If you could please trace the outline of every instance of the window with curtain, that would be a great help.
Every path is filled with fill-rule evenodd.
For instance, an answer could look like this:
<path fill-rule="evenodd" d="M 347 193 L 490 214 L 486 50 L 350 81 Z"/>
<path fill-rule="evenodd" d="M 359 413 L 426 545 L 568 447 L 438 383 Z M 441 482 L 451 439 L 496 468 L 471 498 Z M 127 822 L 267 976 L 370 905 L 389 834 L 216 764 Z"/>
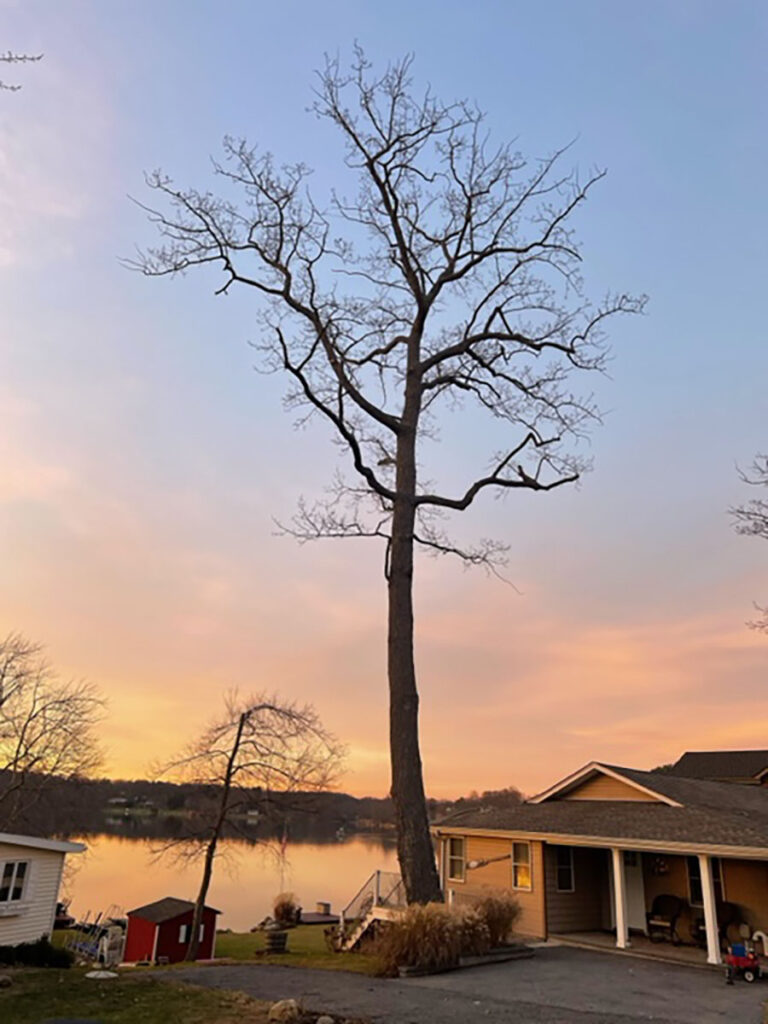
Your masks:
<path fill-rule="evenodd" d="M 531 891 L 532 887 L 531 858 L 530 844 L 526 842 L 514 842 L 512 846 L 512 889 Z"/>

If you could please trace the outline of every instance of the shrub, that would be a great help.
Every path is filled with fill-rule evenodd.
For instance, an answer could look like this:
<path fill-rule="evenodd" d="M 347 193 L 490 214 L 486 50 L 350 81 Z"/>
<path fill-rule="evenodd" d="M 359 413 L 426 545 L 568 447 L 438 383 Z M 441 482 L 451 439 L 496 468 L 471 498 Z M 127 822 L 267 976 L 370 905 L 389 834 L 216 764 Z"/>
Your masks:
<path fill-rule="evenodd" d="M 488 929 L 490 937 L 490 947 L 496 947 L 502 945 L 507 941 L 520 915 L 521 910 L 518 902 L 513 894 L 502 891 L 488 892 L 475 902 L 474 909 L 478 912 Z"/>
<path fill-rule="evenodd" d="M 490 930 L 482 914 L 473 906 L 454 908 L 454 913 L 457 918 L 460 930 L 460 936 L 461 954 L 469 956 L 479 956 L 488 952 L 492 945 Z"/>
<path fill-rule="evenodd" d="M 0 964 L 7 966 L 20 966 L 66 968 L 70 967 L 74 958 L 70 951 L 52 946 L 50 942 L 45 936 L 35 942 L 23 943 L 13 946 L 0 946 Z"/>
<path fill-rule="evenodd" d="M 434 903 L 425 905 L 410 905 L 401 916 L 382 929 L 373 946 L 383 974 L 394 975 L 399 967 L 409 967 L 427 970 L 437 970 L 455 966 L 461 953 L 462 932 L 460 916 L 449 908 L 441 904 Z"/>
<path fill-rule="evenodd" d="M 297 917 L 299 908 L 297 899 L 291 891 L 278 894 L 275 898 L 273 905 L 273 912 L 275 920 L 282 924 L 295 924 Z"/>

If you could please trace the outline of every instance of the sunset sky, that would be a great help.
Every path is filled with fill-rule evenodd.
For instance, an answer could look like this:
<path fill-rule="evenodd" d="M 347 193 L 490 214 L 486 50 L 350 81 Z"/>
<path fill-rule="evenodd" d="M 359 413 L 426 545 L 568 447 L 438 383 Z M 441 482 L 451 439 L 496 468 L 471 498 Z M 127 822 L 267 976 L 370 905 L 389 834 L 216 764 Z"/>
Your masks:
<path fill-rule="evenodd" d="M 388 788 L 385 657 L 385 597 L 381 549 L 372 541 L 329 542 L 301 547 L 275 533 L 273 518 L 289 518 L 300 496 L 315 497 L 332 477 L 338 455 L 320 425 L 298 432 L 281 404 L 282 381 L 252 372 L 255 308 L 249 295 L 214 296 L 215 274 L 157 281 L 131 273 L 118 262 L 153 235 L 130 196 L 146 199 L 142 173 L 160 166 L 185 184 L 209 184 L 209 159 L 228 132 L 317 168 L 313 186 L 321 196 L 332 185 L 339 140 L 306 110 L 323 51 L 347 53 L 356 38 L 378 63 L 414 50 L 416 78 L 444 97 L 476 97 L 495 136 L 538 158 L 573 138 L 572 162 L 610 171 L 577 218 L 589 291 L 626 290 L 651 296 L 646 316 L 614 324 L 610 376 L 591 383 L 607 416 L 593 438 L 594 469 L 578 489 L 481 502 L 455 525 L 460 538 L 492 536 L 510 543 L 509 586 L 449 560 L 420 559 L 417 566 L 417 643 L 426 785 L 435 797 L 513 784 L 531 793 L 592 758 L 647 768 L 694 748 L 768 746 L 768 640 L 745 628 L 753 600 L 768 601 L 768 546 L 732 533 L 727 507 L 750 496 L 736 470 L 768 445 L 767 218 L 768 7 L 762 2 L 490 2 L 247 2 L 243 0 L 0 0 L 0 49 L 45 53 L 40 64 L 2 68 L 2 79 L 24 83 L 21 92 L 0 92 L 0 634 L 15 629 L 43 642 L 61 672 L 99 682 L 110 701 L 103 732 L 111 775 L 141 776 L 152 757 L 171 752 L 203 724 L 227 688 L 267 689 L 314 702 L 324 720 L 350 747 L 347 791 L 382 795 Z M 467 446 L 444 446 L 438 457 L 470 476 Z"/>

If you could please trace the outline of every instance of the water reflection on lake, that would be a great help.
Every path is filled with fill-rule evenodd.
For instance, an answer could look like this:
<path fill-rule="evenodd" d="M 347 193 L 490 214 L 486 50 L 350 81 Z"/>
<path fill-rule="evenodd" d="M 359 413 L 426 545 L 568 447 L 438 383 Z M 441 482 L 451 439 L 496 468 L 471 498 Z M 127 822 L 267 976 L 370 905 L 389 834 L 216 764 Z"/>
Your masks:
<path fill-rule="evenodd" d="M 337 913 L 375 869 L 398 871 L 394 838 L 375 835 L 359 835 L 337 842 L 288 842 L 284 863 L 276 854 L 276 844 L 261 846 L 230 838 L 221 842 L 223 857 L 218 860 L 207 903 L 222 911 L 218 926 L 239 931 L 248 930 L 271 911 L 272 898 L 283 888 L 294 892 L 305 910 L 314 910 L 316 901 L 328 901 Z M 114 904 L 126 911 L 167 895 L 194 900 L 199 883 L 201 863 L 187 864 L 153 857 L 159 845 L 157 840 L 101 834 L 78 837 L 89 848 L 87 853 L 68 857 L 73 869 L 64 886 L 65 895 L 73 897 L 70 910 L 77 917 L 105 910 Z"/>

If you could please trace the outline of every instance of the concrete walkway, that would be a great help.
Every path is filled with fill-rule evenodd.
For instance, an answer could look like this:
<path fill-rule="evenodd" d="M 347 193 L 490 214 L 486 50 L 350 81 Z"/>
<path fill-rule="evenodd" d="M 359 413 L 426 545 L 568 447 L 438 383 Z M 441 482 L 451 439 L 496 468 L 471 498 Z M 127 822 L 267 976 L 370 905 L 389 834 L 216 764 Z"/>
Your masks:
<path fill-rule="evenodd" d="M 259 999 L 297 998 L 309 1009 L 354 1018 L 369 1018 L 377 1024 L 468 1024 L 476 1019 L 493 1024 L 632 1024 L 651 1020 L 658 1024 L 761 1024 L 761 1003 L 768 998 L 768 982 L 727 986 L 721 973 L 562 947 L 538 949 L 534 958 L 410 980 L 381 980 L 351 973 L 252 965 L 197 967 L 169 972 L 169 977 L 211 987 L 241 990 Z"/>

